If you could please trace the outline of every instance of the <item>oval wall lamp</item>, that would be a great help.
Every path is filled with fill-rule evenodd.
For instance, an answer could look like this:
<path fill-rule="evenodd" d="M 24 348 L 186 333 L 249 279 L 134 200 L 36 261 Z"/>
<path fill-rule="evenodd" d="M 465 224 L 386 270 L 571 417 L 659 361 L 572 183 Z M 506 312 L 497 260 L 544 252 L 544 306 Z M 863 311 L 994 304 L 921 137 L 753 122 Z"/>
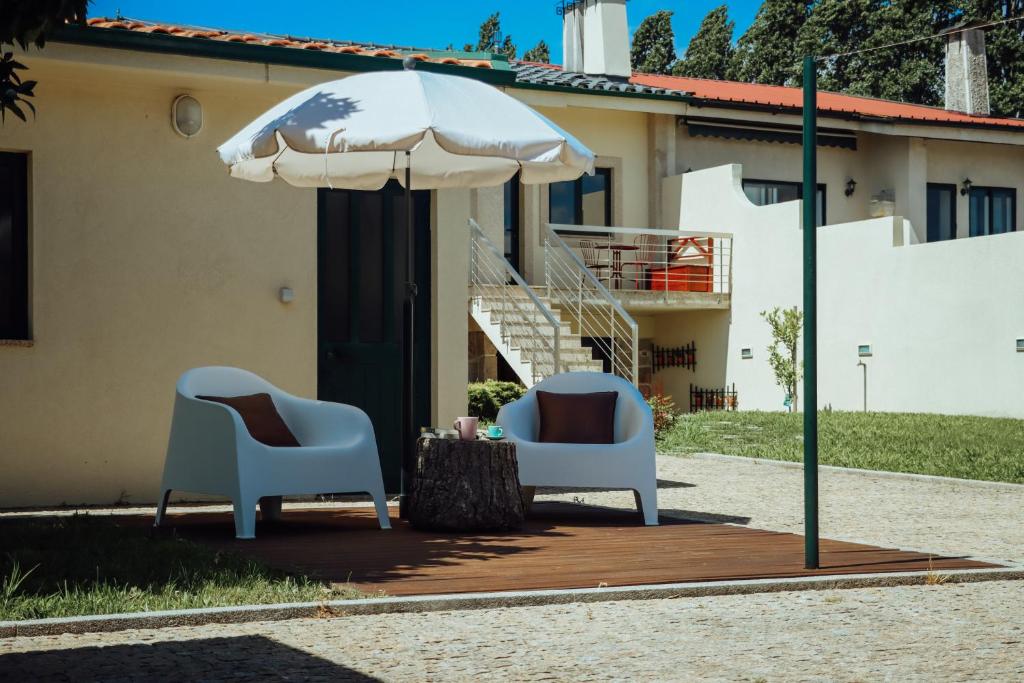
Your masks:
<path fill-rule="evenodd" d="M 176 97 L 172 105 L 171 120 L 173 129 L 180 135 L 186 138 L 191 138 L 201 131 L 203 124 L 203 113 L 201 104 L 193 96 L 183 94 Z"/>

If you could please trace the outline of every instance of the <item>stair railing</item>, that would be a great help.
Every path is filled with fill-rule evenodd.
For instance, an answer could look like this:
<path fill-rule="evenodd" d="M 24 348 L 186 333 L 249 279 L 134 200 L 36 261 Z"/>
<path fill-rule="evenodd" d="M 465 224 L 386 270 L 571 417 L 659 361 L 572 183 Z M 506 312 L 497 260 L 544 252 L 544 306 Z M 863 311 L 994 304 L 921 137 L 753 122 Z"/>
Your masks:
<path fill-rule="evenodd" d="M 611 373 L 624 378 L 636 385 L 638 381 L 638 324 L 604 285 L 555 231 L 550 224 L 545 224 L 545 278 L 549 299 L 571 318 L 572 327 L 578 330 L 581 337 L 590 337 L 595 349 L 609 361 Z"/>
<path fill-rule="evenodd" d="M 555 374 L 564 369 L 561 362 L 560 349 L 561 320 L 536 294 L 475 221 L 471 218 L 468 222 L 470 233 L 470 255 L 469 274 L 470 296 L 480 299 L 485 309 L 487 302 L 500 304 L 499 323 L 502 341 L 511 348 L 518 348 L 525 359 L 530 361 L 534 382 L 544 379 L 542 368 L 550 367 Z M 515 295 L 514 291 L 525 295 Z"/>

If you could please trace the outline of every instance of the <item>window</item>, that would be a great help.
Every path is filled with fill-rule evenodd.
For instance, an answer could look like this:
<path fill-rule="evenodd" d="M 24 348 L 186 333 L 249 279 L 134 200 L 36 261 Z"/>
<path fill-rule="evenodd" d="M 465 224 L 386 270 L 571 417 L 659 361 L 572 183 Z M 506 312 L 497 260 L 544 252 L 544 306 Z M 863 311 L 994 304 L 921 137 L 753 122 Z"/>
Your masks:
<path fill-rule="evenodd" d="M 585 175 L 576 180 L 552 183 L 549 189 L 549 221 L 554 224 L 605 226 L 612 226 L 611 195 L 611 168 L 597 168 L 594 176 Z"/>
<path fill-rule="evenodd" d="M 11 339 L 28 340 L 28 249 L 27 220 L 27 155 L 14 153 L 0 153 L 0 339 Z"/>
<path fill-rule="evenodd" d="M 951 184 L 928 183 L 926 204 L 927 242 L 933 242 L 956 239 L 956 186 Z"/>
<path fill-rule="evenodd" d="M 515 269 L 521 273 L 520 262 L 520 180 L 518 174 L 504 184 L 504 256 Z"/>
<path fill-rule="evenodd" d="M 997 234 L 1014 231 L 1016 227 L 1016 190 L 1011 188 L 979 187 L 970 188 L 969 195 L 970 237 Z"/>
<path fill-rule="evenodd" d="M 786 181 L 743 180 L 742 187 L 749 200 L 757 206 L 761 206 L 794 200 L 802 198 L 802 183 Z M 819 184 L 817 189 L 816 208 L 816 225 L 821 226 L 825 224 L 826 217 L 825 184 Z"/>

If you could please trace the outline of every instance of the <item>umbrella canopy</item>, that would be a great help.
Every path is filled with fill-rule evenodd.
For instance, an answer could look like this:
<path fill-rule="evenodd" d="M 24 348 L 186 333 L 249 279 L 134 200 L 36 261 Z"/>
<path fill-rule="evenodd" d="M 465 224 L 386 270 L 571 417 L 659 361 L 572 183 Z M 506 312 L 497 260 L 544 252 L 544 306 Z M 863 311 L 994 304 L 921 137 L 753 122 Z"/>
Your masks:
<path fill-rule="evenodd" d="M 233 176 L 252 181 L 270 181 L 277 175 L 295 186 L 377 190 L 393 178 L 404 184 L 406 164 L 411 165 L 411 184 L 413 189 L 469 188 L 501 185 L 521 170 L 521 181 L 530 184 L 570 180 L 593 171 L 594 153 L 536 111 L 494 87 L 472 79 L 407 69 L 400 71 L 366 73 L 314 86 L 289 98 L 264 113 L 217 149 Z"/>

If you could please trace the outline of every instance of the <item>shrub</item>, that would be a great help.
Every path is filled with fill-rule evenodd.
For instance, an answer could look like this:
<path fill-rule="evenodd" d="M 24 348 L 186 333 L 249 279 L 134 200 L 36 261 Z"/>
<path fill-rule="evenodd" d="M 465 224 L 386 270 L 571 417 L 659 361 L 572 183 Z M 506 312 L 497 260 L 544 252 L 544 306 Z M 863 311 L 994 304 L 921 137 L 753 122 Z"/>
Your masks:
<path fill-rule="evenodd" d="M 525 390 L 522 385 L 512 382 L 505 382 L 493 380 L 488 380 L 481 383 L 469 383 L 468 388 L 469 410 L 470 415 L 479 417 L 483 419 L 492 421 L 496 419 L 498 411 L 502 406 L 523 396 Z"/>
<path fill-rule="evenodd" d="M 655 393 L 648 398 L 647 402 L 653 414 L 654 428 L 656 437 L 660 437 L 675 424 L 678 416 L 675 410 L 675 405 L 671 398 L 660 393 Z"/>

